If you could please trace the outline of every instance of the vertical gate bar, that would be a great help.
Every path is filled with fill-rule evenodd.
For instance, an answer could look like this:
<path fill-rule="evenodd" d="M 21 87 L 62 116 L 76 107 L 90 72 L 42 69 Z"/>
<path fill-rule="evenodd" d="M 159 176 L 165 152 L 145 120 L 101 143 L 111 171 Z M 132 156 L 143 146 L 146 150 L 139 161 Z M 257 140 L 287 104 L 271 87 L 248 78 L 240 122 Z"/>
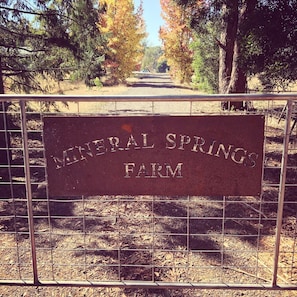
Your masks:
<path fill-rule="evenodd" d="M 187 268 L 186 277 L 188 282 L 190 282 L 190 275 L 189 271 L 190 267 L 190 260 L 191 262 L 190 255 L 190 235 L 191 231 L 190 224 L 191 220 L 190 209 L 190 204 L 191 202 L 189 194 L 187 197 Z"/>
<path fill-rule="evenodd" d="M 48 235 L 49 237 L 50 251 L 50 263 L 49 265 L 51 273 L 52 279 L 53 281 L 55 278 L 54 263 L 53 246 L 54 248 L 53 239 L 53 230 L 51 218 L 51 211 L 49 193 L 47 185 L 46 187 L 46 194 L 47 208 L 46 206 L 47 212 L 47 223 L 49 227 L 49 231 Z M 41 122 L 43 119 L 45 115 L 46 117 L 46 109 L 42 108 L 45 103 L 44 101 L 39 101 L 40 109 L 40 116 Z M 47 169 L 46 171 L 47 164 L 45 155 L 45 151 L 43 148 L 43 152 L 42 156 L 45 161 L 44 169 L 45 171 L 45 183 L 48 185 L 48 180 Z M 44 136 L 42 133 L 42 143 L 44 149 Z"/>
<path fill-rule="evenodd" d="M 118 252 L 117 250 L 118 272 L 117 270 L 118 276 L 118 281 L 121 281 L 121 231 L 119 225 L 118 225 L 120 221 L 120 198 L 121 197 L 117 196 L 117 211 L 116 215 L 117 229 L 117 240 L 118 240 L 117 244 Z"/>
<path fill-rule="evenodd" d="M 287 167 L 288 153 L 290 134 L 290 127 L 292 111 L 292 100 L 287 100 L 287 104 L 286 123 L 284 133 L 283 149 L 282 156 L 281 168 L 279 188 L 278 205 L 277 217 L 276 232 L 275 240 L 274 261 L 272 284 L 273 287 L 277 286 L 277 277 L 278 267 L 280 248 L 280 242 L 282 226 L 283 214 L 284 201 L 285 195 L 286 171 Z"/>
<path fill-rule="evenodd" d="M 31 248 L 32 263 L 34 282 L 35 285 L 38 285 L 39 281 L 38 280 L 37 266 L 36 247 L 35 239 L 34 224 L 33 214 L 32 199 L 31 181 L 30 168 L 29 160 L 28 145 L 28 138 L 26 118 L 26 104 L 22 99 L 20 102 L 21 111 L 22 133 L 23 143 L 24 165 L 25 174 L 26 188 L 26 194 L 28 213 L 29 234 L 30 238 Z"/>
<path fill-rule="evenodd" d="M 85 196 L 83 195 L 82 194 L 82 199 L 83 217 L 83 246 L 84 268 L 83 272 L 84 270 L 86 280 L 88 280 L 87 265 L 87 253 L 86 232 L 86 208 L 85 204 L 86 204 L 85 200 Z"/>
<path fill-rule="evenodd" d="M 3 117 L 3 126 L 5 133 L 6 156 L 7 160 L 9 181 L 10 192 L 10 196 L 12 199 L 14 218 L 14 236 L 16 244 L 17 254 L 17 258 L 18 274 L 20 279 L 21 277 L 21 267 L 20 262 L 21 264 L 20 255 L 19 242 L 17 238 L 17 230 L 16 225 L 17 227 L 16 220 L 16 205 L 15 201 L 14 192 L 12 181 L 12 167 L 10 154 L 11 154 L 9 142 L 8 129 L 9 129 L 7 121 L 7 113 L 6 106 L 4 106 L 8 103 L 4 101 L 0 103 L 2 104 Z"/>
<path fill-rule="evenodd" d="M 154 282 L 156 281 L 155 278 L 156 269 L 155 264 L 156 260 L 155 262 L 155 212 L 154 214 L 155 206 L 155 197 L 152 197 L 151 200 L 151 228 L 152 244 L 152 282 Z"/>

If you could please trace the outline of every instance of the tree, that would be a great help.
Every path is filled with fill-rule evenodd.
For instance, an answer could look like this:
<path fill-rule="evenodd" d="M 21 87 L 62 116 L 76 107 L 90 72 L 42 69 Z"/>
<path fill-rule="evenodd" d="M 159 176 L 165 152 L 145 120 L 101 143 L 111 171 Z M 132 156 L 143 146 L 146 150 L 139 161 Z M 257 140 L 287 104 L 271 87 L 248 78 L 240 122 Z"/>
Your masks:
<path fill-rule="evenodd" d="M 0 6 L 0 93 L 5 93 L 5 87 L 15 92 L 45 91 L 48 89 L 40 84 L 40 78 L 53 78 L 61 81 L 65 75 L 77 70 L 87 76 L 90 71 L 90 67 L 100 56 L 98 42 L 100 35 L 96 25 L 97 19 L 97 10 L 92 0 L 55 0 L 16 1 L 6 0 L 1 0 Z M 6 113 L 9 103 L 0 103 L 0 130 L 5 131 L 0 133 L 0 164 L 9 164 L 9 144 L 10 139 L 6 129 L 10 124 L 8 115 Z"/>
<path fill-rule="evenodd" d="M 244 41 L 245 62 L 249 67 L 249 72 L 253 74 L 258 74 L 265 88 L 276 88 L 279 90 L 284 91 L 288 89 L 292 83 L 295 83 L 297 78 L 297 45 L 296 41 L 297 37 L 297 0 L 274 0 L 267 3 L 264 0 L 246 22 Z"/>
<path fill-rule="evenodd" d="M 6 0 L 1 2 L 0 32 L 1 34 L 0 45 L 1 68 L 4 81 L 9 79 L 9 84 L 5 84 L 13 91 L 21 92 L 44 91 L 38 79 L 41 76 L 50 76 L 60 81 L 68 73 L 79 70 L 86 75 L 90 64 L 101 55 L 98 51 L 99 33 L 96 29 L 97 15 L 97 11 L 92 0 L 72 0 L 62 1 L 58 0 L 16 1 L 18 3 L 13 3 L 13 1 Z"/>
<path fill-rule="evenodd" d="M 217 0 L 210 1 L 178 0 L 175 1 L 186 9 L 186 8 L 192 7 L 191 24 L 192 28 L 201 36 L 207 34 L 207 27 L 219 27 L 218 36 L 214 39 L 219 49 L 219 60 L 218 87 L 219 93 L 242 93 L 246 92 L 247 78 L 247 74 L 244 68 L 245 66 L 242 60 L 241 42 L 242 34 L 241 28 L 249 13 L 255 8 L 256 0 L 227 0 L 223 1 Z M 237 102 L 232 104 L 232 107 L 236 109 L 244 107 L 242 102 Z M 232 108 L 229 104 L 224 104 L 224 107 Z"/>
<path fill-rule="evenodd" d="M 157 71 L 158 67 L 158 62 L 159 58 L 163 55 L 163 52 L 160 46 L 156 46 L 152 47 L 145 47 L 144 58 L 143 56 L 142 65 L 142 69 L 146 69 L 151 71 L 152 72 Z"/>
<path fill-rule="evenodd" d="M 204 91 L 208 93 L 218 93 L 218 77 L 219 63 L 218 59 L 219 53 L 218 47 L 216 45 L 213 41 L 215 37 L 215 28 L 208 28 L 209 35 L 201 37 L 200 35 L 194 33 L 193 41 L 191 45 L 191 49 L 193 50 L 193 68 L 194 74 L 192 78 L 192 82 L 194 87 L 200 90 Z"/>
<path fill-rule="evenodd" d="M 96 78 L 100 78 L 104 73 L 103 65 L 104 57 L 104 52 L 101 47 L 103 43 L 101 34 L 97 26 L 99 10 L 97 9 L 97 0 L 76 0 L 69 6 L 68 13 L 70 21 L 67 29 L 71 31 L 70 36 L 77 49 L 78 64 L 75 70 L 75 77 L 84 80 L 87 85 L 91 86 L 95 85 Z M 64 4 L 64 1 L 60 2 Z"/>
<path fill-rule="evenodd" d="M 262 0 L 211 0 L 207 1 L 185 0 L 175 0 L 179 5 L 185 9 L 191 8 L 191 26 L 203 40 L 207 38 L 208 28 L 218 27 L 218 34 L 213 41 L 219 47 L 219 71 L 218 76 L 220 93 L 242 93 L 246 92 L 247 76 L 252 73 L 257 74 L 261 74 L 260 78 L 264 78 L 274 85 L 281 81 L 291 82 L 297 78 L 296 71 L 296 46 L 297 7 L 296 0 L 274 0 L 270 1 Z"/>
<path fill-rule="evenodd" d="M 104 0 L 99 2 L 99 4 L 102 10 L 99 16 L 99 29 L 103 34 L 106 41 L 105 52 L 105 65 L 110 73 L 113 83 L 124 82 L 131 74 L 141 62 L 143 51 L 142 41 L 146 35 L 144 22 L 142 16 L 143 11 L 141 2 L 136 12 L 134 10 L 134 5 L 132 0 Z"/>
<path fill-rule="evenodd" d="M 162 16 L 165 21 L 165 26 L 160 28 L 160 37 L 162 41 L 164 49 L 164 54 L 170 67 L 170 72 L 173 77 L 178 80 L 182 83 L 187 83 L 191 81 L 192 71 L 192 51 L 190 47 L 190 44 L 192 40 L 192 33 L 188 25 L 189 18 L 190 14 L 190 10 L 186 9 L 184 10 L 179 7 L 173 0 L 161 0 Z"/>

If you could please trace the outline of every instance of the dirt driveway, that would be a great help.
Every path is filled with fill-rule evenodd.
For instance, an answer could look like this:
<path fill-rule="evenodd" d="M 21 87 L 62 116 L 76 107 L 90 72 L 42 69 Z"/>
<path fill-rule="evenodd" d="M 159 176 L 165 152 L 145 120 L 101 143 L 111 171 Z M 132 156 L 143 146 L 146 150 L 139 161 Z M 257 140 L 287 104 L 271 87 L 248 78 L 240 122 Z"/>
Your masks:
<path fill-rule="evenodd" d="M 177 84 L 172 81 L 169 74 L 153 73 L 140 73 L 132 77 L 127 80 L 127 85 L 105 86 L 101 88 L 95 87 L 90 87 L 86 86 L 83 82 L 75 82 L 65 81 L 60 84 L 60 89 L 53 87 L 54 90 L 52 94 L 77 95 L 125 95 L 132 96 L 136 95 L 140 96 L 145 95 L 190 95 L 199 93 L 197 90 L 192 90 L 190 87 Z"/>
<path fill-rule="evenodd" d="M 128 86 L 126 90 L 122 92 L 122 95 L 182 95 L 191 94 L 195 93 L 191 88 L 186 86 L 175 84 L 171 79 L 169 74 L 153 73 L 145 73 L 137 75 L 137 77 L 132 79 Z"/>

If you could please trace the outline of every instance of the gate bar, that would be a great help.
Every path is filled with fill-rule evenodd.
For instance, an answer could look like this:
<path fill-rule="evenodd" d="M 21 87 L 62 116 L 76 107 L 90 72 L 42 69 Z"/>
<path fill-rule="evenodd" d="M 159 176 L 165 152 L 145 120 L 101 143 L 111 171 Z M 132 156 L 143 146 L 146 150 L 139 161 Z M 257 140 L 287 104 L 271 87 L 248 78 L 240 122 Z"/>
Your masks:
<path fill-rule="evenodd" d="M 272 290 L 276 291 L 285 290 L 292 290 L 296 291 L 296 286 L 292 285 L 286 285 L 270 286 L 272 285 L 267 283 L 251 284 L 223 283 L 198 283 L 184 282 L 186 283 L 178 282 L 168 282 L 158 281 L 154 282 L 148 281 L 126 281 L 105 281 L 101 282 L 85 281 L 40 281 L 38 284 L 39 287 L 84 287 L 93 288 L 98 287 L 121 288 L 154 289 L 207 289 L 211 290 L 215 289 L 232 290 Z M 14 281 L 4 280 L 0 280 L 1 286 L 16 286 L 29 287 L 36 286 L 35 282 L 23 280 Z"/>
<path fill-rule="evenodd" d="M 276 231 L 275 242 L 274 261 L 273 272 L 272 285 L 273 287 L 277 285 L 277 277 L 278 267 L 280 248 L 280 241 L 282 228 L 283 214 L 284 203 L 285 195 L 286 177 L 286 173 L 288 157 L 288 152 L 290 136 L 290 128 L 292 112 L 292 100 L 288 100 L 287 102 L 286 125 L 285 124 L 284 134 L 283 147 L 281 167 L 279 188 L 278 205 L 277 218 Z"/>
<path fill-rule="evenodd" d="M 194 101 L 192 102 L 213 101 L 217 102 L 228 101 L 242 101 L 281 100 L 296 100 L 297 93 L 283 93 L 273 94 L 269 93 L 265 94 L 251 94 L 243 93 L 241 94 L 223 94 L 201 95 L 145 95 L 141 96 L 137 95 L 43 95 L 21 94 L 6 94 L 4 95 L 0 94 L 0 101 L 14 101 L 18 100 L 25 101 L 45 101 L 49 102 L 60 101 L 79 101 L 86 102 L 90 101 L 111 102 L 117 101 L 120 102 L 122 100 L 126 102 L 137 102 L 141 101 L 164 102 L 168 101 L 171 102 Z"/>
<path fill-rule="evenodd" d="M 20 101 L 21 112 L 22 130 L 23 146 L 24 168 L 25 172 L 26 190 L 27 207 L 28 215 L 28 219 L 29 233 L 31 246 L 32 266 L 33 270 L 34 284 L 37 285 L 39 284 L 38 278 L 37 265 L 36 249 L 35 236 L 34 225 L 33 212 L 32 199 L 31 178 L 30 169 L 28 145 L 28 135 L 27 131 L 26 112 L 26 105 L 25 101 Z"/>

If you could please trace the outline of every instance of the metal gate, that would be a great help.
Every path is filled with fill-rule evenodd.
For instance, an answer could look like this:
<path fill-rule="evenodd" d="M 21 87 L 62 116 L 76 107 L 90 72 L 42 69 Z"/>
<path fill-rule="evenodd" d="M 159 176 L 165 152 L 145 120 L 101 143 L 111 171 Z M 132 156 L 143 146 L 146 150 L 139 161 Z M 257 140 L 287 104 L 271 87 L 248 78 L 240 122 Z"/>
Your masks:
<path fill-rule="evenodd" d="M 1 95 L 0 122 L 0 173 L 0 285 L 129 287 L 142 288 L 173 288 L 244 289 L 297 289 L 296 229 L 297 193 L 297 146 L 295 101 L 297 95 L 171 96 L 135 96 L 29 96 Z M 265 136 L 262 187 L 262 193 L 258 196 L 167 196 L 129 195 L 50 197 L 48 190 L 43 133 L 43 118 L 48 115 L 71 116 L 106 116 L 181 115 L 185 116 L 214 115 L 241 115 L 257 114 L 265 116 Z M 245 110 L 222 110 L 222 101 L 246 101 Z"/>

